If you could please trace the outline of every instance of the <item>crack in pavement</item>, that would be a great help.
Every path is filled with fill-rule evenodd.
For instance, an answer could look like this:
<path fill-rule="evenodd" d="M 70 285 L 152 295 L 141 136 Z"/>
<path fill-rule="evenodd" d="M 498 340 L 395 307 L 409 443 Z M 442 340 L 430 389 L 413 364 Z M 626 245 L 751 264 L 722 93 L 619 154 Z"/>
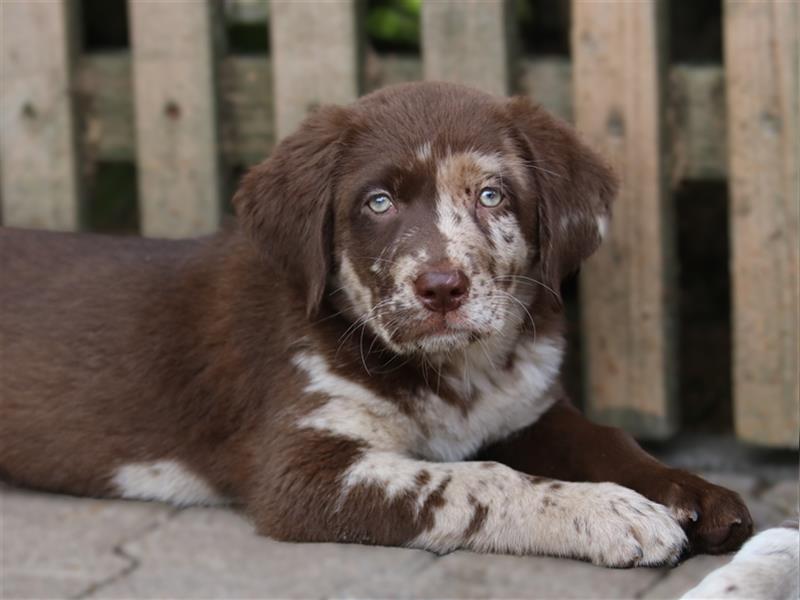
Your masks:
<path fill-rule="evenodd" d="M 115 544 L 111 550 L 111 554 L 129 563 L 117 572 L 105 578 L 91 584 L 78 593 L 70 597 L 70 600 L 83 600 L 89 598 L 97 592 L 108 587 L 113 584 L 124 579 L 140 568 L 142 561 L 137 557 L 127 552 L 124 547 L 128 544 L 143 539 L 174 519 L 182 512 L 184 508 L 174 507 L 163 518 L 159 518 L 141 530 Z"/>

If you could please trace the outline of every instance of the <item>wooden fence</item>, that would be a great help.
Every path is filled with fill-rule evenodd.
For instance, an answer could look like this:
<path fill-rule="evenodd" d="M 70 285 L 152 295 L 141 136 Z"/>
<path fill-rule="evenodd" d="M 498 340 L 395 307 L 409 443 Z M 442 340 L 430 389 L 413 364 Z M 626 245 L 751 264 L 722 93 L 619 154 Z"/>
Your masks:
<path fill-rule="evenodd" d="M 77 3 L 69 0 L 2 0 L 2 137 L 0 147 L 3 222 L 7 225 L 80 231 L 84 173 L 98 160 L 136 159 L 142 234 L 154 236 L 186 236 L 215 231 L 221 219 L 224 165 L 254 163 L 319 103 L 349 102 L 361 93 L 389 83 L 423 78 L 458 80 L 498 94 L 528 93 L 553 111 L 573 121 L 587 140 L 613 160 L 623 182 L 610 238 L 583 271 L 581 308 L 588 410 L 599 420 L 624 426 L 645 437 L 664 438 L 674 433 L 678 424 L 676 393 L 676 272 L 673 188 L 683 178 L 729 178 L 734 347 L 733 374 L 736 433 L 744 440 L 764 445 L 797 447 L 799 430 L 798 335 L 798 205 L 800 201 L 799 6 L 794 2 L 724 0 L 724 66 L 666 66 L 663 1 L 595 2 L 572 0 L 571 59 L 514 57 L 511 3 L 501 0 L 424 2 L 422 17 L 422 58 L 364 59 L 359 0 L 273 1 L 270 7 L 270 58 L 218 54 L 218 4 L 210 0 L 148 2 L 129 0 L 131 53 L 81 54 L 75 39 Z"/>

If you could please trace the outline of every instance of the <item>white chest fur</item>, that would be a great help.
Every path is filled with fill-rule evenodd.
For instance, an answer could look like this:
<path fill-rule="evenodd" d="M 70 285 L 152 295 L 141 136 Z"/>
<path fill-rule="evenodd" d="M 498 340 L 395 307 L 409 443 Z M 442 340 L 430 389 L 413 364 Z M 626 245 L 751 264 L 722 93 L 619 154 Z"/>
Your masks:
<path fill-rule="evenodd" d="M 483 360 L 472 360 L 467 356 L 458 368 L 442 375 L 447 385 L 459 392 L 464 392 L 473 398 L 467 410 L 430 391 L 414 399 L 418 409 L 411 415 L 401 412 L 396 404 L 389 399 L 378 396 L 373 391 L 334 372 L 320 355 L 308 353 L 295 354 L 294 363 L 309 377 L 305 392 L 324 394 L 328 399 L 326 403 L 298 421 L 299 426 L 329 431 L 338 435 L 365 442 L 373 449 L 413 454 L 422 458 L 439 461 L 451 461 L 463 459 L 478 451 L 484 444 L 501 438 L 536 421 L 551 405 L 553 400 L 547 393 L 558 373 L 563 353 L 562 341 L 549 338 L 521 340 L 515 348 L 510 368 L 496 368 L 488 356 Z"/>

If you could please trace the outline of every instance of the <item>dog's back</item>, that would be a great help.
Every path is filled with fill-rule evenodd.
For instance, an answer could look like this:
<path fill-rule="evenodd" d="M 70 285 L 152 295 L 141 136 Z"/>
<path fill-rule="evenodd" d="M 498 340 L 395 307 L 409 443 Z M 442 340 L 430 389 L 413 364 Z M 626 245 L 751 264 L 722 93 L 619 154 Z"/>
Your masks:
<path fill-rule="evenodd" d="M 152 432 L 141 426 L 148 422 L 147 408 L 159 406 L 151 402 L 134 402 L 158 389 L 149 356 L 163 352 L 160 330 L 169 325 L 180 338 L 179 323 L 185 309 L 169 291 L 178 276 L 175 268 L 193 253 L 199 242 L 177 242 L 1 229 L 0 240 L 2 282 L 0 286 L 0 348 L 3 352 L 0 376 L 0 473 L 25 484 L 79 493 L 100 494 L 106 490 L 96 474 L 108 472 L 108 458 L 135 455 L 147 434 L 158 434 L 158 425 L 151 419 Z M 140 443 L 130 442 L 135 433 Z"/>

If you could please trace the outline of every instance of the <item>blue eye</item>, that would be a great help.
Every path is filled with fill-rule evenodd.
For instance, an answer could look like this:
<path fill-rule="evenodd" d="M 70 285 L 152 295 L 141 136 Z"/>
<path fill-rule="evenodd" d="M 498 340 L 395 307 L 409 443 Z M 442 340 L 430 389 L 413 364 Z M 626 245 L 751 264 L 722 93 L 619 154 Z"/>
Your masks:
<path fill-rule="evenodd" d="M 491 208 L 498 206 L 502 201 L 503 197 L 497 189 L 489 187 L 481 189 L 479 196 L 480 204 L 486 207 Z"/>
<path fill-rule="evenodd" d="M 367 202 L 367 206 L 376 214 L 382 214 L 388 211 L 393 205 L 392 201 L 388 195 L 383 193 L 372 195 Z"/>

